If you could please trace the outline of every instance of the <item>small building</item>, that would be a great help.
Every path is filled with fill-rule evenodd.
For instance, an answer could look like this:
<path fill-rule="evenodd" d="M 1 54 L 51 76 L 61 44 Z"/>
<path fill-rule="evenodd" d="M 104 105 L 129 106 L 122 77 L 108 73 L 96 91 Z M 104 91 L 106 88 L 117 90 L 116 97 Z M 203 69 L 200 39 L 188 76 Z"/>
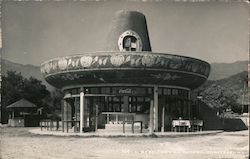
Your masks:
<path fill-rule="evenodd" d="M 14 127 L 23 127 L 34 126 L 38 126 L 39 121 L 38 120 L 37 110 L 37 106 L 34 104 L 25 99 L 21 99 L 11 104 L 6 107 L 9 114 L 8 125 Z"/>
<path fill-rule="evenodd" d="M 41 64 L 41 72 L 46 81 L 50 84 L 62 90 L 64 94 L 62 109 L 62 120 L 64 124 L 77 127 L 80 132 L 85 131 L 95 131 L 98 129 L 114 130 L 121 129 L 124 123 L 139 122 L 145 130 L 152 132 L 163 131 L 170 131 L 174 120 L 181 119 L 188 123 L 191 119 L 201 119 L 198 114 L 199 110 L 197 106 L 192 105 L 190 98 L 190 90 L 198 87 L 206 81 L 210 72 L 210 64 L 204 61 L 194 58 L 172 54 L 152 52 L 151 47 L 146 20 L 146 18 L 142 13 L 135 11 L 118 11 L 112 22 L 111 28 L 108 34 L 104 51 L 93 52 L 56 58 L 48 60 Z"/>

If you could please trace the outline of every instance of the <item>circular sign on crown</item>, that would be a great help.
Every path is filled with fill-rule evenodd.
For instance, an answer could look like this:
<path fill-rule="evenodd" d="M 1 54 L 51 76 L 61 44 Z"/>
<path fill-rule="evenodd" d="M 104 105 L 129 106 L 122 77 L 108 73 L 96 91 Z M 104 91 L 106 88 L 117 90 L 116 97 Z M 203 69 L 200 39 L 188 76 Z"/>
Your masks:
<path fill-rule="evenodd" d="M 119 50 L 122 51 L 142 51 L 142 42 L 140 37 L 136 32 L 131 30 L 128 30 L 126 31 L 120 35 L 119 40 L 118 38 L 118 42 Z"/>

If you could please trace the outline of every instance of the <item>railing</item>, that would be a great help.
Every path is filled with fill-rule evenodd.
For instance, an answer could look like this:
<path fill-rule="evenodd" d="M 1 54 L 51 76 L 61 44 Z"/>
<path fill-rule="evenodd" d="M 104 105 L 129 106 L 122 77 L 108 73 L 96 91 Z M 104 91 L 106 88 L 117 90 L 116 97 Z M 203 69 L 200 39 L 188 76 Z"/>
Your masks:
<path fill-rule="evenodd" d="M 40 127 L 42 132 L 43 129 L 47 130 L 51 130 L 50 131 L 54 130 L 54 128 L 56 128 L 55 130 L 59 130 L 60 125 L 60 121 L 58 120 L 45 119 L 40 121 Z M 66 130 L 67 134 L 69 132 L 69 128 L 73 126 L 74 124 L 74 132 L 78 132 L 80 130 L 78 130 L 80 126 L 78 125 L 80 125 L 80 121 L 70 120 L 63 120 L 62 122 L 61 120 L 61 125 L 63 133 L 64 132 L 66 128 Z"/>
<path fill-rule="evenodd" d="M 56 123 L 55 126 L 56 126 L 56 130 L 60 129 L 59 128 L 59 120 L 43 119 L 45 120 L 41 120 L 40 123 L 41 132 L 43 129 L 44 128 L 48 130 L 51 130 L 52 131 L 54 127 L 54 121 Z"/>
<path fill-rule="evenodd" d="M 107 125 L 109 122 L 116 123 L 120 123 L 118 122 L 122 123 L 124 121 L 133 121 L 135 118 L 136 113 L 132 113 L 118 112 L 102 112 L 102 114 L 106 115 L 107 119 Z M 115 117 L 115 120 L 111 120 L 111 117 Z M 127 119 L 130 117 L 132 117 L 132 119 L 130 120 Z M 119 118 L 124 118 L 123 120 L 119 120 Z"/>
<path fill-rule="evenodd" d="M 131 130 L 133 134 L 135 130 L 135 123 L 140 123 L 140 133 L 142 133 L 142 128 L 143 122 L 141 121 L 135 121 L 135 117 L 136 113 L 117 112 L 102 112 L 102 114 L 106 115 L 107 123 L 108 124 L 122 124 L 122 130 L 124 134 L 125 132 L 125 124 L 131 124 Z M 112 117 L 116 118 L 114 119 L 116 120 L 111 120 Z M 132 119 L 129 119 L 130 118 Z"/>
<path fill-rule="evenodd" d="M 140 133 L 142 133 L 142 121 L 123 121 L 123 133 L 125 133 L 125 125 L 126 123 L 131 124 L 132 124 L 132 133 L 134 133 L 134 124 L 136 123 L 140 123 Z"/>
<path fill-rule="evenodd" d="M 69 122 L 71 124 L 71 128 L 74 124 L 74 132 L 78 132 L 77 128 L 80 128 L 80 121 L 78 120 L 63 120 L 62 123 L 62 130 L 64 133 L 65 125 L 66 122 L 66 131 L 68 134 L 69 128 Z"/>

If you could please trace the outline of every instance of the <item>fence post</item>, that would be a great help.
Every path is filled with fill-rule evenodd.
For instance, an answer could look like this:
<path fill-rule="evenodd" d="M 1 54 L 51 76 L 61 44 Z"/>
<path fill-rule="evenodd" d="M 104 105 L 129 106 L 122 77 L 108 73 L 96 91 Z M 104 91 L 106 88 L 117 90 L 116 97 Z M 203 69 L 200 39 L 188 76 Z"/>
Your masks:
<path fill-rule="evenodd" d="M 53 128 L 53 120 L 51 120 L 50 123 L 50 129 L 52 132 Z"/>
<path fill-rule="evenodd" d="M 123 121 L 123 132 L 125 135 L 125 121 Z"/>
<path fill-rule="evenodd" d="M 40 123 L 41 132 L 42 130 L 42 122 L 40 120 L 39 125 Z"/>
<path fill-rule="evenodd" d="M 56 130 L 60 129 L 59 128 L 59 120 L 57 120 L 56 123 Z"/>
<path fill-rule="evenodd" d="M 64 120 L 62 120 L 62 130 L 64 133 Z"/>
<path fill-rule="evenodd" d="M 143 125 L 141 120 L 140 124 L 141 122 L 141 128 L 140 133 L 142 133 L 142 125 Z"/>
<path fill-rule="evenodd" d="M 68 134 L 68 121 L 66 121 L 66 130 Z"/>
<path fill-rule="evenodd" d="M 132 121 L 132 133 L 134 133 L 134 121 Z"/>

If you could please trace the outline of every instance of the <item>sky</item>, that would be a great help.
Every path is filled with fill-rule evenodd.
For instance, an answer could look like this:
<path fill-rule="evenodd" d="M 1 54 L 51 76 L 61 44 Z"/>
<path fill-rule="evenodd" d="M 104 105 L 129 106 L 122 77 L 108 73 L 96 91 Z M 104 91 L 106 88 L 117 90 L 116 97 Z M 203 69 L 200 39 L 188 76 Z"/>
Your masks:
<path fill-rule="evenodd" d="M 28 2 L 23 1 L 19 2 L 3 2 L 2 7 L 2 58 L 15 62 L 23 64 L 30 64 L 39 66 L 43 61 L 56 57 L 75 54 L 83 54 L 87 52 L 102 51 L 109 51 L 103 50 L 107 34 L 109 31 L 112 19 L 117 11 L 122 10 L 134 10 L 142 12 L 146 16 L 152 51 L 155 52 L 166 53 L 189 56 L 201 59 L 211 63 L 216 62 L 228 63 L 243 60 L 248 60 L 248 4 L 241 2 L 233 2 L 229 3 L 223 2 L 198 2 L 194 3 L 188 2 L 152 2 L 144 0 L 145 1 L 125 1 L 121 2 L 109 1 L 90 2 L 79 1 L 75 2 L 63 1 L 52 1 Z"/>

